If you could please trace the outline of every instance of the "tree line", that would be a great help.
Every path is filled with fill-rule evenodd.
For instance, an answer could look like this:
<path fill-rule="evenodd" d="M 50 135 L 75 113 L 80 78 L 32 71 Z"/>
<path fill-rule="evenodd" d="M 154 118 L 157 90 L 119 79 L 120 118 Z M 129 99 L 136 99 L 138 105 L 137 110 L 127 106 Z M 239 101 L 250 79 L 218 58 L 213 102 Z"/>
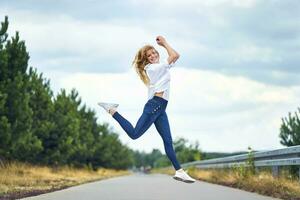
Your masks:
<path fill-rule="evenodd" d="M 50 81 L 43 77 L 43 73 L 39 73 L 32 67 L 28 67 L 29 54 L 26 49 L 25 42 L 20 40 L 18 31 L 15 36 L 8 40 L 8 18 L 5 16 L 5 21 L 1 23 L 0 38 L 0 149 L 0 154 L 2 158 L 7 160 L 12 159 L 34 163 L 54 165 L 59 165 L 70 164 L 75 166 L 88 165 L 95 167 L 126 168 L 133 164 L 133 156 L 131 156 L 129 148 L 121 143 L 117 134 L 110 130 L 108 124 L 98 124 L 95 112 L 82 103 L 81 99 L 77 91 L 74 88 L 69 94 L 63 88 L 55 97 L 50 87 Z"/>

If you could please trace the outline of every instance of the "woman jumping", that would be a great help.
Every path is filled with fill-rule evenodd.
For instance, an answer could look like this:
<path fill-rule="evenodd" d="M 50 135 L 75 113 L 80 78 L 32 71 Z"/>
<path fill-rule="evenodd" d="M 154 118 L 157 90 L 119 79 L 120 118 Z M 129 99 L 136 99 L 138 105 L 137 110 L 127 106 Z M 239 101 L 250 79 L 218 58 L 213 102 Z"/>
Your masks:
<path fill-rule="evenodd" d="M 139 118 L 135 127 L 117 111 L 118 104 L 99 102 L 98 104 L 106 110 L 120 125 L 131 139 L 136 139 L 143 135 L 150 126 L 154 123 L 157 130 L 162 138 L 167 156 L 172 163 L 176 171 L 173 177 L 174 179 L 189 183 L 195 182 L 195 179 L 191 178 L 181 167 L 177 160 L 173 145 L 166 109 L 168 103 L 170 86 L 170 68 L 174 66 L 175 62 L 179 58 L 179 54 L 167 43 L 164 37 L 158 36 L 156 39 L 157 44 L 165 48 L 168 54 L 168 58 L 162 62 L 160 62 L 160 57 L 158 52 L 152 45 L 145 45 L 138 51 L 133 62 L 133 64 L 140 78 L 148 88 L 148 100 L 144 106 L 142 115 Z"/>

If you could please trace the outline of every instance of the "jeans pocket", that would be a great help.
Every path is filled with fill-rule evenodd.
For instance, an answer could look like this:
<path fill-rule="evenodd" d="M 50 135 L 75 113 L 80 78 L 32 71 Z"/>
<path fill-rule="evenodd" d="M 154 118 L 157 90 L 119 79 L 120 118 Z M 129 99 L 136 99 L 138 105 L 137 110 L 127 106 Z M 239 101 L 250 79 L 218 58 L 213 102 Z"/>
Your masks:
<path fill-rule="evenodd" d="M 151 114 L 155 114 L 159 111 L 161 110 L 161 105 L 159 103 L 151 101 L 149 101 L 145 104 L 144 108 L 144 112 Z"/>

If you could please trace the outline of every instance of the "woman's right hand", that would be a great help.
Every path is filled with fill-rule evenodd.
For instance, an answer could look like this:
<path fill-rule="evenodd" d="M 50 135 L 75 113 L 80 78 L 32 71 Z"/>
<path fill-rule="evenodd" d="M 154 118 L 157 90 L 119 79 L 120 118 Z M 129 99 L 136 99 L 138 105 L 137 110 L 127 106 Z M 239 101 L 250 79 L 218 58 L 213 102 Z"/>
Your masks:
<path fill-rule="evenodd" d="M 166 43 L 166 41 L 164 37 L 162 36 L 157 36 L 156 39 L 157 44 L 161 46 L 164 46 Z"/>

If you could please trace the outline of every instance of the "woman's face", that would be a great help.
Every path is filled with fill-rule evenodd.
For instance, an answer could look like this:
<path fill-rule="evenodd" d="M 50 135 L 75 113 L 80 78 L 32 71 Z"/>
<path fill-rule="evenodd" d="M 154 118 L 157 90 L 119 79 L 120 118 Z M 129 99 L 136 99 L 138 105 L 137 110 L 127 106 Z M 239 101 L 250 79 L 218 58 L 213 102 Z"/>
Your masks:
<path fill-rule="evenodd" d="M 148 60 L 151 64 L 156 63 L 160 62 L 159 61 L 159 55 L 155 49 L 151 49 L 146 52 L 146 56 Z"/>

